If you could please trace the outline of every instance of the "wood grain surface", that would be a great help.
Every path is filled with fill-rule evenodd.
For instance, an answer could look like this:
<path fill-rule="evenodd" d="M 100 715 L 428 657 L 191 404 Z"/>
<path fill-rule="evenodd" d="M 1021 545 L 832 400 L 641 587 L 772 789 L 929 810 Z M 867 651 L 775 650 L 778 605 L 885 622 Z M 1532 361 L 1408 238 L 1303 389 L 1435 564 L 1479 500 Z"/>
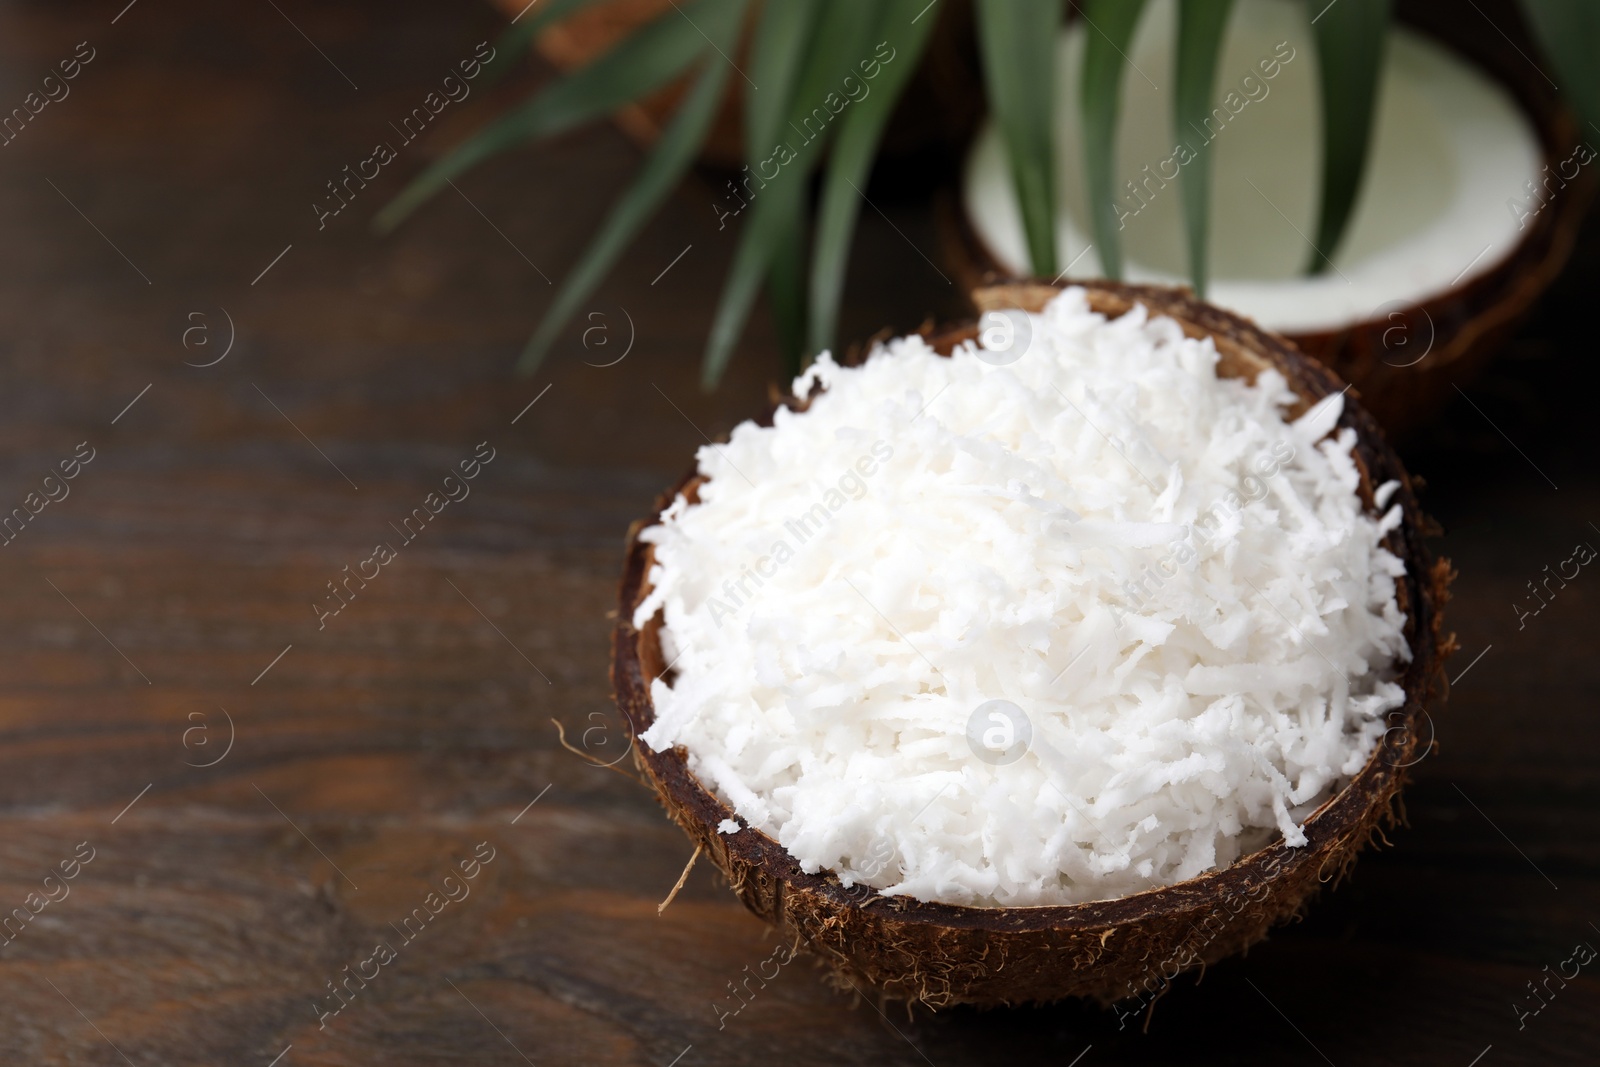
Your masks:
<path fill-rule="evenodd" d="M 1521 625 L 1514 606 L 1582 540 L 1600 545 L 1591 312 L 1600 232 L 1586 233 L 1575 263 L 1495 370 L 1406 452 L 1461 574 L 1448 618 L 1464 646 L 1436 752 L 1417 767 L 1406 826 L 1295 926 L 1160 1000 L 1148 1027 L 1086 1006 L 907 1014 L 829 990 L 802 956 L 729 1017 L 730 985 L 771 957 L 777 941 L 703 868 L 658 918 L 690 849 L 648 792 L 561 749 L 552 720 L 601 760 L 626 751 L 606 681 L 608 624 L 624 531 L 703 443 L 759 407 L 779 365 L 768 323 L 759 314 L 721 392 L 696 389 L 698 352 L 733 244 L 716 226 L 712 178 L 688 180 L 531 380 L 510 374 L 512 359 L 638 157 L 616 130 L 598 126 L 472 172 L 388 240 L 369 234 L 369 216 L 440 149 L 548 76 L 537 66 L 448 108 L 321 229 L 315 204 L 501 23 L 485 5 L 29 1 L 0 7 L 0 112 L 9 111 L 86 41 L 94 58 L 0 150 L 0 506 L 30 512 L 0 548 L 0 911 L 24 910 L 0 953 L 0 1063 L 112 1065 L 730 1064 L 957 1065 L 990 1063 L 1581 1064 L 1600 1059 L 1600 984 L 1591 973 L 1543 984 L 1581 941 L 1600 946 L 1600 817 L 1595 806 L 1600 579 L 1585 570 Z M 960 296 L 940 271 L 926 184 L 879 178 L 858 239 L 842 332 L 856 337 L 959 312 Z M 396 552 L 333 616 L 329 584 L 364 568 L 381 541 Z M 494 454 L 470 482 L 444 482 L 484 441 Z M 93 456 L 70 481 L 44 481 L 86 443 Z M 409 541 L 394 529 L 418 507 L 429 519 Z M 374 967 L 343 1003 L 328 986 Z M 432 513 L 429 493 L 463 495 Z"/>

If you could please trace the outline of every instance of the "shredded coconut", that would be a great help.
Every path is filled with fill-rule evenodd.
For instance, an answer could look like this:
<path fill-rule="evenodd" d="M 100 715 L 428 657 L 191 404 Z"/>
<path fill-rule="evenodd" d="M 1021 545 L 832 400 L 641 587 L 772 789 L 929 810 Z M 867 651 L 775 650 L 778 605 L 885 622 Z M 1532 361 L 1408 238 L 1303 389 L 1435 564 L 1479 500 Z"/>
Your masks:
<path fill-rule="evenodd" d="M 1217 350 L 1140 307 L 1113 321 L 1090 311 L 1083 289 L 1068 289 L 1039 314 L 986 315 L 979 341 L 942 358 L 916 335 L 891 341 L 854 369 L 822 356 L 794 383 L 807 411 L 778 410 L 770 428 L 743 422 L 725 444 L 700 449 L 698 503 L 678 498 L 642 536 L 656 547 L 650 594 L 634 615 L 637 626 L 663 612 L 663 652 L 676 673 L 652 683 L 656 722 L 641 738 L 656 751 L 682 745 L 692 770 L 751 827 L 778 840 L 808 872 L 833 870 L 844 884 L 954 904 L 1016 906 L 1103 900 L 1185 880 L 1228 864 L 1280 835 L 1293 847 L 1306 843 L 1299 823 L 1363 766 L 1404 697 L 1396 666 L 1410 657 L 1394 587 L 1405 566 L 1379 542 L 1401 519 L 1397 504 L 1375 519 L 1360 504 L 1353 430 L 1336 430 L 1343 396 L 1332 397 L 1290 423 L 1282 413 L 1296 398 L 1275 370 L 1250 383 L 1216 376 Z"/>

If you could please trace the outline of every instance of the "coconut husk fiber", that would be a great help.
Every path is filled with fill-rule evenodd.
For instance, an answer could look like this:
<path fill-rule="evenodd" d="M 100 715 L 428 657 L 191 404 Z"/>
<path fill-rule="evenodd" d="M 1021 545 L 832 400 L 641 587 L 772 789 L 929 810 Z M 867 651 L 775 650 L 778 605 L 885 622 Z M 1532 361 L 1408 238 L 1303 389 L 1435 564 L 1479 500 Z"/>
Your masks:
<path fill-rule="evenodd" d="M 884 998 L 941 1006 L 960 1004 L 996 1006 L 1086 997 L 1106 1004 L 1159 991 L 1176 975 L 1241 952 L 1299 913 L 1322 887 L 1343 878 L 1362 849 L 1399 817 L 1398 796 L 1411 768 L 1434 743 L 1431 717 L 1447 693 L 1444 663 L 1455 643 L 1440 627 L 1451 571 L 1447 561 L 1433 559 L 1423 539 L 1430 526 L 1418 508 L 1413 481 L 1351 390 L 1339 425 L 1356 430 L 1362 494 L 1372 509 L 1374 487 L 1395 479 L 1404 521 L 1385 541 L 1408 569 L 1396 588 L 1413 657 L 1403 673 L 1406 702 L 1389 716 L 1390 731 L 1360 772 L 1303 823 L 1308 845 L 1291 849 L 1280 840 L 1221 869 L 1182 883 L 1116 899 L 1061 906 L 986 908 L 882 897 L 864 887 L 846 888 L 828 871 L 808 875 L 777 841 L 750 827 L 730 837 L 716 827 L 735 814 L 691 773 L 682 749 L 657 752 L 635 744 L 632 758 L 672 818 L 725 876 L 745 906 L 827 965 L 838 983 Z M 1244 319 L 1194 300 L 1183 290 L 1090 282 L 1090 306 L 1113 317 L 1142 302 L 1151 313 L 1173 317 L 1190 336 L 1212 336 L 1221 356 L 1219 373 L 1250 378 L 1268 366 L 1280 370 L 1306 407 L 1346 388 L 1329 369 Z M 680 492 L 693 499 L 699 478 L 692 472 L 659 499 L 656 512 L 630 529 L 613 644 L 612 677 L 616 700 L 636 736 L 654 722 L 649 683 L 665 671 L 659 640 L 660 615 L 636 630 L 631 616 L 647 592 L 652 550 L 638 536 Z M 1057 289 L 1027 283 L 980 290 L 978 307 L 1040 309 Z M 941 353 L 976 335 L 975 323 L 923 331 Z"/>

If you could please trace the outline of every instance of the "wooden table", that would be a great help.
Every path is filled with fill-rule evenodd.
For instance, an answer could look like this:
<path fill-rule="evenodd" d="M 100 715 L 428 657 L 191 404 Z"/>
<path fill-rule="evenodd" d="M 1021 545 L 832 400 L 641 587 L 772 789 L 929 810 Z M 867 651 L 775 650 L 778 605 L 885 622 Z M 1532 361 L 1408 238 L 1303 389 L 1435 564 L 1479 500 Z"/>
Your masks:
<path fill-rule="evenodd" d="M 606 759 L 625 745 L 606 685 L 608 621 L 623 532 L 702 443 L 757 407 L 778 366 L 769 325 L 759 315 L 725 388 L 708 397 L 694 387 L 699 348 L 731 249 L 704 178 L 686 183 L 532 380 L 510 374 L 513 357 L 638 155 L 611 127 L 597 127 L 473 172 L 387 241 L 365 229 L 372 212 L 441 147 L 547 75 L 538 68 L 448 109 L 322 229 L 313 205 L 499 23 L 487 9 L 422 2 L 210 5 L 188 0 L 8 5 L 0 14 L 0 106 L 12 108 L 84 40 L 94 56 L 0 155 L 0 507 L 23 506 L 64 459 L 94 455 L 0 551 L 0 907 L 50 899 L 0 952 L 0 1062 L 7 1064 L 713 1064 L 1242 1063 L 1427 1064 L 1592 1063 L 1600 1053 L 1600 983 L 1586 970 L 1519 1030 L 1513 1006 L 1581 940 L 1600 945 L 1600 843 L 1594 725 L 1600 580 L 1586 573 L 1520 631 L 1511 604 L 1579 539 L 1600 541 L 1590 311 L 1600 265 L 1596 236 L 1493 374 L 1409 453 L 1462 574 L 1450 615 L 1466 670 L 1408 798 L 1410 823 L 1297 925 L 1162 1000 L 1147 1034 L 1086 1006 L 909 1015 L 829 992 L 809 963 L 797 961 L 719 1032 L 729 983 L 772 952 L 773 938 L 702 865 L 664 917 L 655 911 L 689 852 L 647 791 L 562 751 L 551 720 Z M 922 254 L 938 244 L 924 190 L 884 189 L 864 217 L 843 331 L 850 337 L 956 310 L 960 298 Z M 483 441 L 494 457 L 408 544 L 395 530 Z M 334 616 L 328 583 L 364 568 L 380 540 L 401 546 Z M 405 939 L 401 921 L 443 890 L 470 892 Z M 335 1016 L 327 983 L 373 965 L 378 974 Z M 474 879 L 443 881 L 478 849 Z M 364 965 L 384 940 L 395 958 Z"/>

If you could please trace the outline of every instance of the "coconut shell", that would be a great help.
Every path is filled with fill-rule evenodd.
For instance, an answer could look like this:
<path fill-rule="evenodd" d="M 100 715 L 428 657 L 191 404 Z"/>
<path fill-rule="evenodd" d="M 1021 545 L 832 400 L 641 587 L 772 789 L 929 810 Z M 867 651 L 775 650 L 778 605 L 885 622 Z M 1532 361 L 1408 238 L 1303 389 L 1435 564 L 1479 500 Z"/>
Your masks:
<path fill-rule="evenodd" d="M 1356 430 L 1362 494 L 1371 508 L 1373 487 L 1395 479 L 1404 521 L 1384 542 L 1407 566 L 1397 591 L 1412 657 L 1402 678 L 1407 700 L 1389 716 L 1391 730 L 1359 773 L 1303 823 L 1308 845 L 1291 849 L 1280 840 L 1221 869 L 1185 882 L 1117 899 L 1061 906 L 991 908 L 929 903 L 843 886 L 830 871 L 807 875 L 781 844 L 751 827 L 727 836 L 716 825 L 735 814 L 690 771 L 682 748 L 659 752 L 635 744 L 634 761 L 671 816 L 724 874 L 746 907 L 827 964 L 839 984 L 888 998 L 930 1005 L 1005 1005 L 1080 997 L 1107 1003 L 1157 992 L 1176 974 L 1241 952 L 1293 917 L 1324 884 L 1339 880 L 1382 826 L 1396 821 L 1398 796 L 1410 768 L 1434 743 L 1430 711 L 1446 696 L 1445 660 L 1455 644 L 1440 628 L 1451 572 L 1447 562 L 1433 560 L 1423 539 L 1429 526 L 1419 510 L 1412 482 L 1369 414 L 1348 395 L 1339 426 Z M 1098 283 L 1088 285 L 1091 307 L 1111 317 L 1139 304 L 1176 320 L 1191 337 L 1212 336 L 1220 354 L 1219 374 L 1250 378 L 1266 366 L 1280 370 L 1306 407 L 1345 387 L 1332 373 L 1288 343 L 1239 317 L 1193 300 L 1183 290 Z M 616 700 L 636 736 L 655 720 L 649 684 L 665 671 L 659 640 L 660 614 L 636 630 L 633 611 L 647 594 L 653 549 L 638 536 L 680 492 L 692 500 L 700 478 L 692 471 L 658 501 L 656 513 L 630 529 L 613 646 L 612 678 Z M 1047 285 L 1011 285 L 976 292 L 979 307 L 1039 309 L 1058 290 Z M 977 335 L 974 323 L 924 331 L 941 353 Z"/>
<path fill-rule="evenodd" d="M 1577 169 L 1525 225 L 1515 246 L 1485 249 L 1489 268 L 1468 281 L 1410 304 L 1374 309 L 1373 318 L 1332 329 L 1285 334 L 1298 348 L 1327 365 L 1364 393 L 1367 408 L 1394 439 L 1405 437 L 1437 416 L 1509 340 L 1513 330 L 1565 266 L 1600 179 L 1593 163 Z M 1554 176 L 1567 173 L 1563 165 L 1580 143 L 1592 143 L 1589 130 L 1572 114 L 1538 67 L 1526 59 L 1539 50 L 1514 17 L 1494 19 L 1516 38 L 1486 31 L 1482 19 L 1463 18 L 1457 0 L 1414 0 L 1400 5 L 1399 14 L 1411 27 L 1439 40 L 1499 82 L 1517 100 L 1538 135 L 1543 162 Z M 959 284 L 969 290 L 1017 280 L 983 243 L 954 195 L 946 194 L 938 207 L 943 253 Z"/>

